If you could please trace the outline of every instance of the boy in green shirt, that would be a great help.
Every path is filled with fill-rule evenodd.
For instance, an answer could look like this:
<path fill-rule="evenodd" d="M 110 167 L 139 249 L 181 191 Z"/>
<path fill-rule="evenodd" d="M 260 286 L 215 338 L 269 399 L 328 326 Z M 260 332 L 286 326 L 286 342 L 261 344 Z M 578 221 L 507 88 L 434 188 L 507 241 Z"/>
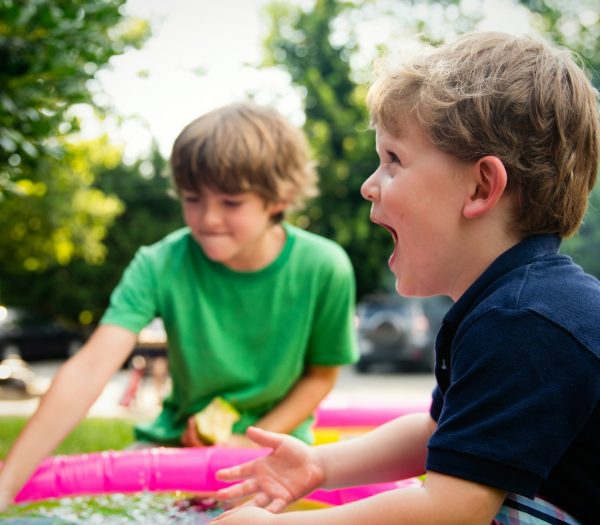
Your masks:
<path fill-rule="evenodd" d="M 310 443 L 312 412 L 333 387 L 340 366 L 355 361 L 356 351 L 352 321 L 354 308 L 354 274 L 346 253 L 333 242 L 283 223 L 284 212 L 298 207 L 315 192 L 316 176 L 310 163 L 305 136 L 273 110 L 250 104 L 232 104 L 205 114 L 188 125 L 175 141 L 171 161 L 173 176 L 187 227 L 175 232 L 154 245 L 140 249 L 126 271 L 99 326 L 81 351 L 62 367 L 49 390 L 10 453 L 0 475 L 0 508 L 9 504 L 41 459 L 49 454 L 86 413 L 112 375 L 121 367 L 136 344 L 137 333 L 157 315 L 163 318 L 168 337 L 172 389 L 156 421 L 136 428 L 137 439 L 157 444 L 203 446 L 194 424 L 194 416 L 217 397 L 227 400 L 241 415 L 225 445 L 238 446 L 251 444 L 242 434 L 249 425 L 292 434 Z"/>

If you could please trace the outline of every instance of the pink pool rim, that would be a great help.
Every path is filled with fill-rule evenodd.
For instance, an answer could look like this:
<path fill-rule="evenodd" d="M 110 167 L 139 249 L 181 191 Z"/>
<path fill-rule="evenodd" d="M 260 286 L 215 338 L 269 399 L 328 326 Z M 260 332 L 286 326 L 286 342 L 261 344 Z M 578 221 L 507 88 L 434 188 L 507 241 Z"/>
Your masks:
<path fill-rule="evenodd" d="M 234 449 L 215 446 L 203 448 L 159 448 L 125 451 L 106 451 L 87 454 L 55 456 L 46 459 L 39 467 L 14 500 L 22 502 L 83 495 L 93 495 L 113 493 L 134 493 L 142 491 L 156 491 L 211 492 L 229 485 L 214 478 L 217 471 L 268 454 L 271 449 Z M 406 414 L 429 411 L 429 402 L 398 405 L 380 405 L 349 403 L 343 400 L 330 398 L 322 403 L 318 410 L 316 419 L 318 428 L 363 428 L 374 427 Z M 341 505 L 393 489 L 421 486 L 421 482 L 417 478 L 393 482 L 331 490 L 318 490 L 307 496 L 309 500 L 329 505 Z"/>

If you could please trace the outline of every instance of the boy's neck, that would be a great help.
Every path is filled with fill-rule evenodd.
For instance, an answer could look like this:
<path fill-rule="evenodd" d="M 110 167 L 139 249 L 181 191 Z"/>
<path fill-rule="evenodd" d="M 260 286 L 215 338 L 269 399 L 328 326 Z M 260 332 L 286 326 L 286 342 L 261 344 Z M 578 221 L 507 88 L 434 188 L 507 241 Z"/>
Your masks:
<path fill-rule="evenodd" d="M 464 256 L 469 259 L 463 263 L 464 270 L 456 281 L 450 295 L 451 298 L 456 301 L 484 272 L 499 256 L 517 244 L 522 241 L 522 236 L 515 233 L 501 235 L 489 233 L 482 237 L 480 233 L 470 242 L 466 241 L 465 246 L 470 246 L 474 249 L 464 250 Z"/>
<path fill-rule="evenodd" d="M 251 250 L 242 257 L 237 257 L 236 260 L 222 263 L 228 268 L 234 271 L 243 272 L 249 272 L 258 271 L 266 267 L 276 260 L 285 245 L 287 237 L 285 228 L 279 223 L 274 223 L 265 229 Z"/>

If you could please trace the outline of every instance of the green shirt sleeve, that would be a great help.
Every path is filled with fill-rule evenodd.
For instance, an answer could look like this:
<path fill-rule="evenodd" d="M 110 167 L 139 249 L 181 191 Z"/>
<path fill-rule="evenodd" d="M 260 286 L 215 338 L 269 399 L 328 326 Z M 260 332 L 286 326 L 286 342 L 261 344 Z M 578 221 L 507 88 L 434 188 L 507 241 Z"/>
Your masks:
<path fill-rule="evenodd" d="M 148 254 L 149 248 L 142 246 L 126 269 L 119 283 L 111 295 L 109 306 L 100 321 L 101 324 L 114 324 L 130 330 L 135 333 L 139 333 L 157 314 L 156 280 Z"/>

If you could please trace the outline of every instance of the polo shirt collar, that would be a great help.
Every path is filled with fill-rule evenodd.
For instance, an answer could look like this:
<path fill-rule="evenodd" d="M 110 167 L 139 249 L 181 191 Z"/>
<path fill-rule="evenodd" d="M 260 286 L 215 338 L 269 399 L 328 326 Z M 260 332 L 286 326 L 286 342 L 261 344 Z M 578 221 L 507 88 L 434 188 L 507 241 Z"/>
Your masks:
<path fill-rule="evenodd" d="M 516 268 L 526 265 L 538 258 L 557 253 L 559 249 L 561 240 L 558 235 L 550 234 L 529 236 L 499 256 L 480 276 L 455 303 L 444 318 L 444 323 L 459 323 L 479 300 L 485 289 L 502 276 Z"/>

